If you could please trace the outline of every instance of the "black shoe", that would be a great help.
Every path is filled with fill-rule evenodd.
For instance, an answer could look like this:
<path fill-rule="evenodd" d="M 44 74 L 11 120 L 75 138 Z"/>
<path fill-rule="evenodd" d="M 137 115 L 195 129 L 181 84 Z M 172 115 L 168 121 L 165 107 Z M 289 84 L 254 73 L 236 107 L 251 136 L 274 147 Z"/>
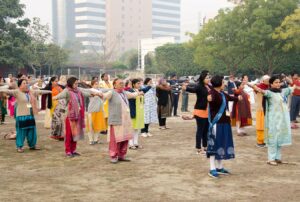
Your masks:
<path fill-rule="evenodd" d="M 131 162 L 131 160 L 127 158 L 119 158 L 118 161 L 123 162 Z"/>
<path fill-rule="evenodd" d="M 108 131 L 101 131 L 100 134 L 107 135 Z"/>
<path fill-rule="evenodd" d="M 75 151 L 72 155 L 75 157 L 76 156 L 80 156 L 82 155 L 76 152 Z"/>

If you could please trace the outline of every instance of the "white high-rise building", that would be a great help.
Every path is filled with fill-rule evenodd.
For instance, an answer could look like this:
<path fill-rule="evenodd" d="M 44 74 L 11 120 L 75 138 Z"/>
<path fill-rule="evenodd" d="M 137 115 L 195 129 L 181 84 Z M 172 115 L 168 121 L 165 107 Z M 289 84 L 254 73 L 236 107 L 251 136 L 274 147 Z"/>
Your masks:
<path fill-rule="evenodd" d="M 178 43 L 180 40 L 180 22 L 181 4 L 181 0 L 152 0 L 152 34 L 153 38 L 157 37 L 161 37 L 170 36 L 175 37 L 175 39 Z"/>
<path fill-rule="evenodd" d="M 75 0 L 75 36 L 76 40 L 80 41 L 85 48 L 86 51 L 90 50 L 97 51 L 102 50 L 102 43 L 105 42 L 106 24 L 106 6 L 105 0 Z"/>

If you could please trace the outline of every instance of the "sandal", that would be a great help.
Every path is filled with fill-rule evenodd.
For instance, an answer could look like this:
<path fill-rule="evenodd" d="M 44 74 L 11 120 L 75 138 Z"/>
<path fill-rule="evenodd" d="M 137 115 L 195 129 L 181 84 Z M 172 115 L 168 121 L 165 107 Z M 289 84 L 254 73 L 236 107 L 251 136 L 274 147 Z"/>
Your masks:
<path fill-rule="evenodd" d="M 288 164 L 290 163 L 280 160 L 276 160 L 278 159 L 275 160 L 277 164 Z"/>
<path fill-rule="evenodd" d="M 129 149 L 133 150 L 137 150 L 138 149 L 134 146 L 130 146 Z"/>
<path fill-rule="evenodd" d="M 140 145 L 135 145 L 134 147 L 137 149 L 141 149 L 144 148 Z"/>
<path fill-rule="evenodd" d="M 41 148 L 34 146 L 36 147 L 28 148 L 31 150 L 41 150 Z"/>
<path fill-rule="evenodd" d="M 19 153 L 24 153 L 24 149 L 22 148 L 18 148 L 17 151 Z"/>
<path fill-rule="evenodd" d="M 267 164 L 274 166 L 278 166 L 278 163 L 275 161 L 268 161 Z"/>

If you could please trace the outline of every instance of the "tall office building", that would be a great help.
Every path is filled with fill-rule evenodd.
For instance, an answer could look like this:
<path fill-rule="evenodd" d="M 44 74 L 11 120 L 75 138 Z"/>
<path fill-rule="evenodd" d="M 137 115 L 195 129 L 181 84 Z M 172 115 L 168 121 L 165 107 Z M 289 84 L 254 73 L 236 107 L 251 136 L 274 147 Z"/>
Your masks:
<path fill-rule="evenodd" d="M 105 0 L 75 0 L 75 36 L 76 40 L 80 41 L 84 47 L 86 51 L 90 50 L 97 51 L 101 50 L 103 47 L 101 43 L 105 41 L 106 21 L 106 9 Z"/>
<path fill-rule="evenodd" d="M 181 0 L 152 0 L 152 34 L 153 38 L 160 37 L 171 36 L 175 37 L 175 39 L 178 43 L 180 40 L 180 26 Z"/>
<path fill-rule="evenodd" d="M 84 46 L 86 51 L 101 51 L 103 47 L 108 52 L 113 52 L 115 57 L 128 50 L 133 49 L 137 49 L 139 40 L 145 38 L 153 38 L 171 36 L 178 42 L 180 41 L 180 10 L 181 0 L 53 0 L 53 35 L 58 37 L 56 41 L 61 45 L 67 39 L 75 39 L 81 42 Z"/>
<path fill-rule="evenodd" d="M 176 42 L 180 42 L 180 24 L 181 0 L 115 0 L 111 1 L 107 1 L 107 32 L 106 36 L 107 40 L 107 45 L 110 50 L 114 50 L 115 53 L 119 55 L 124 52 L 131 49 L 137 49 L 137 46 L 140 39 L 148 38 L 167 37 L 175 37 Z"/>
<path fill-rule="evenodd" d="M 74 39 L 75 37 L 75 29 L 74 8 L 74 0 L 52 0 L 52 22 L 53 20 L 52 26 L 53 38 L 54 42 L 60 45 L 63 45 L 67 39 Z"/>

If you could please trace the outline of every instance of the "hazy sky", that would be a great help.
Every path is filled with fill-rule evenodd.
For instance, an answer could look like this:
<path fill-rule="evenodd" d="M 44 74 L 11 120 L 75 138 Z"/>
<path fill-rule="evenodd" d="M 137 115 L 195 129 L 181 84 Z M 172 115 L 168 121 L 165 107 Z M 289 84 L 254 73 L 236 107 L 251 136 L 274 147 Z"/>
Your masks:
<path fill-rule="evenodd" d="M 229 7 L 233 5 L 229 3 L 228 4 L 227 0 L 181 0 L 182 3 L 181 22 L 182 39 L 184 40 L 188 39 L 184 35 L 185 32 L 197 32 L 197 27 L 199 20 L 200 15 L 202 19 L 205 15 L 208 18 L 215 16 L 217 12 L 220 8 Z M 51 0 L 21 0 L 21 4 L 22 3 L 26 5 L 25 15 L 30 18 L 37 17 L 41 18 L 42 24 L 49 24 L 51 29 L 52 23 L 52 13 Z"/>

